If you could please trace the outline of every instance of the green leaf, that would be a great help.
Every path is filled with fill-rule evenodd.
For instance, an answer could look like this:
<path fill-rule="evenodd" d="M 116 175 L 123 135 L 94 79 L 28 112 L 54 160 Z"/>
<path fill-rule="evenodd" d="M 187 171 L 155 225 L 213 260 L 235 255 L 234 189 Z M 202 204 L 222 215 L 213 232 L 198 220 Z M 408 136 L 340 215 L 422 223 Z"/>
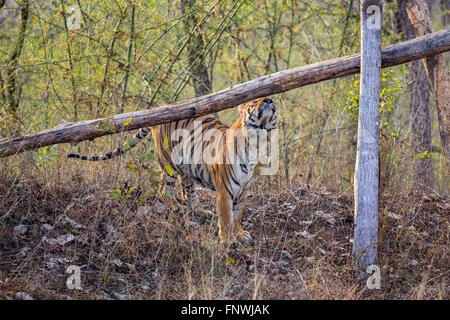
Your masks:
<path fill-rule="evenodd" d="M 134 186 L 127 191 L 127 194 L 131 194 L 131 192 L 137 188 L 137 185 Z"/>
<path fill-rule="evenodd" d="M 38 153 L 45 154 L 46 154 L 48 150 L 48 146 L 44 146 L 46 147 L 43 147 L 39 149 L 38 148 Z"/>
<path fill-rule="evenodd" d="M 165 165 L 165 168 L 167 172 L 170 176 L 173 176 L 174 171 L 173 170 L 169 165 Z"/>
<path fill-rule="evenodd" d="M 130 123 L 132 121 L 132 117 L 130 117 L 123 122 L 123 127 L 127 127 Z"/>
<path fill-rule="evenodd" d="M 121 194 L 117 192 L 113 192 L 112 195 L 116 200 L 119 200 L 121 198 Z"/>

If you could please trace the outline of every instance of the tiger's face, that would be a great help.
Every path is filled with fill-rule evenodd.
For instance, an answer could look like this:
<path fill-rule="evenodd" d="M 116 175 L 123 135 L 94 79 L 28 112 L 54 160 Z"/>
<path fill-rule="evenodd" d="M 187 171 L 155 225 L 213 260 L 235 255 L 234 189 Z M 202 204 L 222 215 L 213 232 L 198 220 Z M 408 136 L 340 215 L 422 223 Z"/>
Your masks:
<path fill-rule="evenodd" d="M 263 129 L 269 131 L 276 128 L 276 109 L 273 103 L 272 99 L 266 98 L 261 98 L 251 103 L 249 103 L 239 108 L 239 112 L 241 113 L 243 120 L 245 126 L 249 129 Z"/>

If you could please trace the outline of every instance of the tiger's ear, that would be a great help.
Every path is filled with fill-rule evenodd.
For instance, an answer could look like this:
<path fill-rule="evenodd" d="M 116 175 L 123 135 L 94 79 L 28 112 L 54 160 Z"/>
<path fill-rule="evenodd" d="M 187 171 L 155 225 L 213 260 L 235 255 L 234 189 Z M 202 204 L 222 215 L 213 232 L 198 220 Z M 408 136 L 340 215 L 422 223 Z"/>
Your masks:
<path fill-rule="evenodd" d="M 237 108 L 237 111 L 240 113 L 238 114 L 242 114 L 243 110 L 242 104 L 241 106 L 240 104 Z"/>

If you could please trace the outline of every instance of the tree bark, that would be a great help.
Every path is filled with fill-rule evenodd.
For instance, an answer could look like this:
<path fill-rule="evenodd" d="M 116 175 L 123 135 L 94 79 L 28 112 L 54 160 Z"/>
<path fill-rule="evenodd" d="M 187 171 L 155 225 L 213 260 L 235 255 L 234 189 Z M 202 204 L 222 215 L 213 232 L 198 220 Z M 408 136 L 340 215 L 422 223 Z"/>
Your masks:
<path fill-rule="evenodd" d="M 427 191 L 429 187 L 433 187 L 434 182 L 433 169 L 433 159 L 427 155 L 432 150 L 431 131 L 430 104 L 429 90 L 430 92 L 430 86 L 423 62 L 419 61 L 413 61 L 408 64 L 408 82 L 410 110 L 410 141 L 413 151 L 412 162 L 413 160 L 414 190 L 418 192 L 423 193 Z M 406 10 L 405 1 L 397 0 L 399 15 L 402 27 L 404 40 L 409 40 L 415 38 Z"/>
<path fill-rule="evenodd" d="M 204 54 L 203 54 L 205 46 L 204 36 L 202 32 L 202 27 L 195 28 L 199 20 L 197 15 L 191 12 L 195 9 L 196 4 L 196 0 L 182 0 L 181 3 L 182 14 L 184 15 L 188 14 L 183 21 L 186 34 L 193 33 L 191 40 L 187 45 L 187 49 L 189 65 L 188 69 L 190 68 L 193 76 L 192 80 L 196 97 L 197 97 L 211 93 L 212 87 Z"/>
<path fill-rule="evenodd" d="M 355 222 L 353 252 L 353 265 L 356 270 L 364 269 L 376 263 L 377 255 L 378 223 L 378 200 L 379 168 L 379 113 L 381 70 L 381 0 L 362 0 L 360 6 L 361 28 L 361 74 L 359 108 L 357 153 L 355 171 L 354 191 L 355 195 Z"/>
<path fill-rule="evenodd" d="M 448 27 L 450 23 L 450 0 L 441 0 L 441 10 L 444 12 L 442 16 L 442 20 L 443 28 L 448 28 Z"/>
<path fill-rule="evenodd" d="M 448 171 L 450 173 L 450 73 L 446 66 L 443 55 L 428 56 L 423 61 L 427 74 L 436 102 L 440 136 Z M 413 32 L 416 37 L 427 35 L 433 32 L 433 28 L 430 11 L 424 0 L 399 0 L 404 3 Z"/>
<path fill-rule="evenodd" d="M 5 157 L 28 150 L 36 149 L 45 146 L 62 143 L 70 143 L 74 145 L 84 140 L 92 140 L 99 137 L 116 133 L 188 118 L 192 118 L 234 107 L 240 104 L 254 99 L 284 92 L 303 86 L 330 79 L 356 74 L 360 72 L 360 54 L 342 57 L 292 69 L 285 70 L 249 81 L 212 94 L 195 98 L 156 108 L 116 115 L 110 118 L 82 121 L 74 123 L 64 124 L 52 129 L 21 137 L 0 141 L 0 157 Z M 450 50 L 450 30 L 445 30 L 388 47 L 381 51 L 382 68 L 400 64 Z"/>
<path fill-rule="evenodd" d="M 17 65 L 23 49 L 29 14 L 29 0 L 26 0 L 20 4 L 20 19 L 19 30 L 16 45 L 8 61 L 6 72 L 5 90 L 7 99 L 9 120 L 8 118 L 6 125 L 12 128 L 8 128 L 13 136 L 20 134 L 21 122 L 17 114 L 20 102 L 21 88 L 18 79 L 18 70 Z"/>

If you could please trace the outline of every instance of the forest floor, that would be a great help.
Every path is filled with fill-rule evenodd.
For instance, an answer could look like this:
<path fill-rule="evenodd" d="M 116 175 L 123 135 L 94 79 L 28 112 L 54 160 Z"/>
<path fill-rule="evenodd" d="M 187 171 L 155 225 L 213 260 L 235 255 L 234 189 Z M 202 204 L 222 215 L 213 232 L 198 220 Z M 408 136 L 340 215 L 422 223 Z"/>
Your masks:
<path fill-rule="evenodd" d="M 381 271 L 381 289 L 367 289 L 365 282 L 355 283 L 351 263 L 353 227 L 353 198 L 350 190 L 340 194 L 323 189 L 312 189 L 302 186 L 264 188 L 256 186 L 250 191 L 243 219 L 244 228 L 252 234 L 253 242 L 226 247 L 218 242 L 216 215 L 206 216 L 192 215 L 188 209 L 181 209 L 177 212 L 163 209 L 156 195 L 143 200 L 141 188 L 122 188 L 131 192 L 119 194 L 115 188 L 101 187 L 75 176 L 68 182 L 50 183 L 45 178 L 30 176 L 14 180 L 4 177 L 0 187 L 0 279 L 0 299 L 277 299 L 450 299 L 449 261 L 450 199 L 435 195 L 416 197 L 412 195 L 385 195 L 380 199 L 379 254 L 378 264 Z M 70 275 L 66 271 L 69 265 L 81 266 L 81 290 L 67 288 L 67 280 Z M 215 193 L 199 189 L 201 207 L 215 211 Z"/>

